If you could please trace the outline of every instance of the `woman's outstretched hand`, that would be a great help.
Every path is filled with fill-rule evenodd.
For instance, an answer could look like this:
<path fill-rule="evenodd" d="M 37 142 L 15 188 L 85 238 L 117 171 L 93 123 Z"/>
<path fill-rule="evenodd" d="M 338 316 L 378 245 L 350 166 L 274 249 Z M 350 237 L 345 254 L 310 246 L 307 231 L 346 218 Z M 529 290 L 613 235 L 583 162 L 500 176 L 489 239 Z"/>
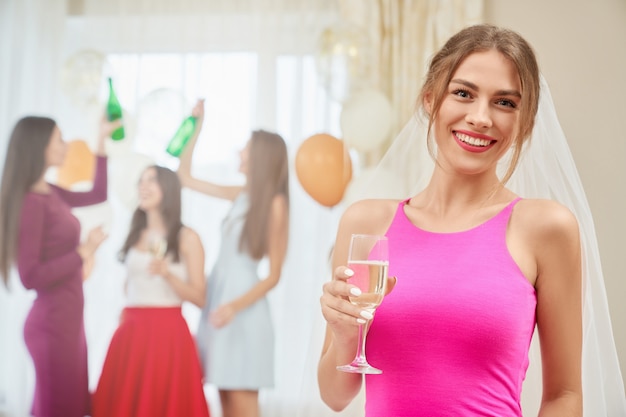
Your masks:
<path fill-rule="evenodd" d="M 192 114 L 196 119 L 196 131 L 198 132 L 201 130 L 204 119 L 204 99 L 198 99 L 192 110 Z"/>

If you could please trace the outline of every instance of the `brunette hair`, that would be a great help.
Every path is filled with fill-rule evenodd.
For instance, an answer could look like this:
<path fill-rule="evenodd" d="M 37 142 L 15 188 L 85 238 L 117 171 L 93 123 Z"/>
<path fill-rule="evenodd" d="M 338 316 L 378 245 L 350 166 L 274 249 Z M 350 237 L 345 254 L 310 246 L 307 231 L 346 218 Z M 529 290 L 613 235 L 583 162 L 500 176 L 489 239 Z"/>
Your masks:
<path fill-rule="evenodd" d="M 496 50 L 513 63 L 517 70 L 522 88 L 520 110 L 519 128 L 516 136 L 513 141 L 514 150 L 509 167 L 501 182 L 506 183 L 513 173 L 518 163 L 522 148 L 532 131 L 538 107 L 540 85 L 539 68 L 533 49 L 527 41 L 517 33 L 511 30 L 488 24 L 481 24 L 468 27 L 453 35 L 432 59 L 429 66 L 424 84 L 419 95 L 417 105 L 422 106 L 427 94 L 432 98 L 432 107 L 429 117 L 429 138 L 432 125 L 437 116 L 453 75 L 465 58 L 474 53 L 492 50 Z M 428 149 L 432 149 L 430 141 Z"/>
<path fill-rule="evenodd" d="M 253 131 L 250 141 L 248 179 L 248 190 L 250 198 L 250 205 L 244 223 L 239 245 L 241 251 L 245 250 L 255 259 L 259 259 L 267 254 L 268 246 L 268 223 L 273 197 L 282 194 L 289 203 L 288 164 L 287 149 L 284 140 L 280 135 L 262 130 Z"/>
<path fill-rule="evenodd" d="M 179 234 L 180 230 L 183 226 L 181 218 L 181 183 L 176 173 L 169 169 L 161 166 L 154 165 L 146 168 L 144 172 L 149 169 L 154 169 L 156 172 L 156 178 L 162 193 L 162 200 L 160 206 L 160 211 L 167 230 L 166 238 L 167 242 L 166 254 L 170 254 L 174 262 L 180 261 L 179 246 Z M 147 216 L 145 211 L 138 207 L 133 214 L 129 232 L 125 241 L 119 253 L 119 257 L 120 261 L 124 261 L 130 248 L 134 246 L 139 240 L 141 233 L 147 226 Z"/>
<path fill-rule="evenodd" d="M 18 236 L 21 212 L 24 197 L 29 190 L 42 176 L 46 170 L 45 153 L 56 124 L 54 120 L 44 117 L 28 116 L 19 120 L 14 127 L 10 137 L 4 165 L 0 190 L 0 271 L 4 284 L 8 286 L 9 273 L 17 255 Z"/>

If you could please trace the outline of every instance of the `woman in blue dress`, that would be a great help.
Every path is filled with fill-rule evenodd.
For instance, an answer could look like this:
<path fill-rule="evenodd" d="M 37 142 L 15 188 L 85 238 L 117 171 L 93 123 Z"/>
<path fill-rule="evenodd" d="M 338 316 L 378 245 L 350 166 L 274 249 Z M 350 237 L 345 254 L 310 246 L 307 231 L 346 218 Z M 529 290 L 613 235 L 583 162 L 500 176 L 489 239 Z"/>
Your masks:
<path fill-rule="evenodd" d="M 289 227 L 288 161 L 286 144 L 278 134 L 260 130 L 252 132 L 250 139 L 240 153 L 240 172 L 246 176 L 246 183 L 241 186 L 223 186 L 195 178 L 191 174 L 191 164 L 194 148 L 201 129 L 204 115 L 203 102 L 199 101 L 192 112 L 197 118 L 196 130 L 181 157 L 178 173 L 183 186 L 206 195 L 232 201 L 231 207 L 221 226 L 221 245 L 219 254 L 208 279 L 207 295 L 196 337 L 207 383 L 215 385 L 219 391 L 223 417 L 255 417 L 259 415 L 258 397 L 259 389 L 274 387 L 274 335 L 267 294 L 278 283 L 286 253 Z M 264 277 L 258 277 L 258 262 L 264 258 L 269 261 L 269 274 Z"/>

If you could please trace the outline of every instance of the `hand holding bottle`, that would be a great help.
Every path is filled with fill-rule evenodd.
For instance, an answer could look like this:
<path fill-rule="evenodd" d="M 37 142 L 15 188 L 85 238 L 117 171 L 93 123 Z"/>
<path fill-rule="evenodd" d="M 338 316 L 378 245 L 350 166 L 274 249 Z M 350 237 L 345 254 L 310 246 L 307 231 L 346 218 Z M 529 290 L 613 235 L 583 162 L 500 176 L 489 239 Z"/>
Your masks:
<path fill-rule="evenodd" d="M 106 155 L 106 140 L 112 137 L 113 132 L 122 127 L 122 120 L 118 119 L 114 121 L 109 121 L 106 116 L 103 116 L 100 122 L 98 133 L 97 150 L 97 154 L 102 156 Z"/>
<path fill-rule="evenodd" d="M 201 129 L 203 124 L 204 116 L 204 99 L 198 99 L 192 110 L 192 116 L 196 118 L 196 130 L 198 133 Z"/>
<path fill-rule="evenodd" d="M 113 121 L 121 119 L 123 115 L 122 107 L 118 99 L 113 86 L 113 82 L 111 78 L 108 78 L 109 91 L 109 95 L 107 103 L 106 110 L 107 117 L 109 121 Z M 125 138 L 125 133 L 123 125 L 121 125 L 111 133 L 111 138 L 114 140 L 121 140 Z"/>
<path fill-rule="evenodd" d="M 180 157 L 185 147 L 192 139 L 198 135 L 201 129 L 204 116 L 204 100 L 200 98 L 192 110 L 192 114 L 184 120 L 172 139 L 170 141 L 166 149 L 166 152 L 175 157 Z"/>

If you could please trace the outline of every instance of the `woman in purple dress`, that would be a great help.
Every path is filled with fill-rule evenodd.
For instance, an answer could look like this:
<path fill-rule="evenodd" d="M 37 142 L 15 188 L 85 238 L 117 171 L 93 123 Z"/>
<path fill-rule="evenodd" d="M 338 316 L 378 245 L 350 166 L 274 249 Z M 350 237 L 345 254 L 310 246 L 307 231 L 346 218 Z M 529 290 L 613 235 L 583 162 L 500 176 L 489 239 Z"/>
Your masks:
<path fill-rule="evenodd" d="M 54 120 L 42 117 L 24 117 L 16 123 L 10 138 L 2 177 L 0 201 L 0 272 L 6 286 L 11 268 L 15 262 L 24 288 L 36 290 L 37 296 L 25 321 L 24 338 L 34 364 L 36 378 L 32 414 L 37 417 L 81 417 L 90 414 L 90 395 L 88 387 L 87 352 L 83 321 L 83 267 L 89 264 L 96 250 L 106 237 L 101 227 L 91 230 L 84 241 L 80 243 L 80 224 L 70 211 L 72 207 L 87 206 L 105 201 L 107 197 L 107 170 L 105 152 L 105 140 L 119 123 L 103 122 L 99 132 L 96 171 L 92 190 L 87 192 L 71 192 L 46 182 L 45 177 L 48 168 L 62 165 L 66 152 L 66 145 Z"/>

